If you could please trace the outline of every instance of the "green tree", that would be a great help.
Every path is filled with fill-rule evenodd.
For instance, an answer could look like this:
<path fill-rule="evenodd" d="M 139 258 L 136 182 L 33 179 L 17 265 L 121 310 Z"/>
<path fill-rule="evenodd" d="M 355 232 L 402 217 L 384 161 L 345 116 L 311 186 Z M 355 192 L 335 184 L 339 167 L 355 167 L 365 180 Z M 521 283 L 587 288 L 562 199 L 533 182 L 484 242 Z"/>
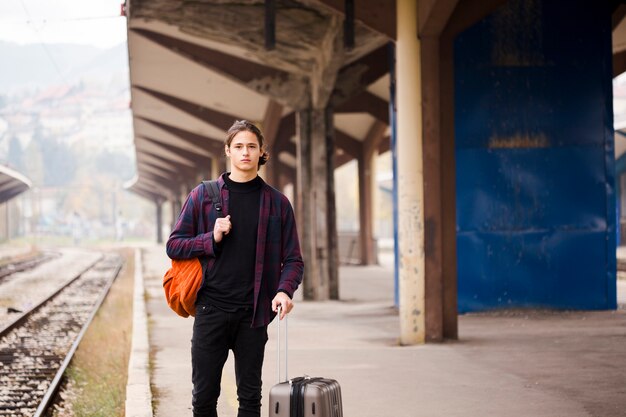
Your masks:
<path fill-rule="evenodd" d="M 125 154 L 121 152 L 108 151 L 104 151 L 95 156 L 95 167 L 98 173 L 101 173 L 121 181 L 126 181 L 133 177 L 134 171 L 134 167 L 130 158 Z"/>
<path fill-rule="evenodd" d="M 16 170 L 21 173 L 25 173 L 24 156 L 24 148 L 23 150 L 20 140 L 16 136 L 12 136 L 9 140 L 8 149 L 8 165 L 12 168 Z"/>
<path fill-rule="evenodd" d="M 77 162 L 76 155 L 73 148 L 53 137 L 46 134 L 38 120 L 34 129 L 32 142 L 38 146 L 42 156 L 42 186 L 62 186 L 70 184 L 76 174 Z"/>
<path fill-rule="evenodd" d="M 41 144 L 44 157 L 44 185 L 49 186 L 62 186 L 70 184 L 74 178 L 77 166 L 77 159 L 74 150 L 69 146 L 54 138 L 46 138 Z"/>

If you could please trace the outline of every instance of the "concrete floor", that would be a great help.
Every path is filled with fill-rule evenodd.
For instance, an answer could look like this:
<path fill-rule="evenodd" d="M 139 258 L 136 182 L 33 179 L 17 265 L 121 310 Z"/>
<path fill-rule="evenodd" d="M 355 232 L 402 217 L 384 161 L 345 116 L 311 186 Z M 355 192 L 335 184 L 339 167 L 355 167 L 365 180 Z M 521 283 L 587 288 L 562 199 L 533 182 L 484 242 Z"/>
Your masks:
<path fill-rule="evenodd" d="M 289 318 L 289 374 L 333 377 L 342 384 L 345 417 L 489 416 L 604 416 L 626 416 L 626 281 L 618 281 L 618 293 L 622 308 L 615 311 L 590 312 L 514 311 L 485 314 L 468 314 L 459 317 L 460 341 L 411 347 L 397 346 L 398 324 L 397 314 L 392 305 L 392 269 L 387 261 L 383 266 L 365 267 L 342 267 L 340 271 L 342 302 L 299 302 Z M 192 319 L 182 319 L 169 310 L 164 301 L 161 280 L 168 263 L 162 246 L 144 249 L 144 267 L 150 324 L 150 339 L 153 355 L 152 383 L 157 403 L 154 415 L 161 417 L 191 417 L 190 344 Z M 264 407 L 261 415 L 267 415 L 267 392 L 276 381 L 276 325 L 272 323 L 264 367 Z M 236 397 L 232 364 L 226 365 L 219 408 L 221 417 L 236 417 Z"/>

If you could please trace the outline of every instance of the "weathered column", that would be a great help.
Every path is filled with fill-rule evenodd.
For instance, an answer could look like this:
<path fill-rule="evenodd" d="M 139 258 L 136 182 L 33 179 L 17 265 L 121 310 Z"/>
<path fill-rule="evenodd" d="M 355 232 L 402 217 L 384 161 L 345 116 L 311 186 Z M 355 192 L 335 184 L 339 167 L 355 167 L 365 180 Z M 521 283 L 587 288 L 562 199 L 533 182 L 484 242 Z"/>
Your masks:
<path fill-rule="evenodd" d="M 337 249 L 334 198 L 334 188 L 332 156 L 333 147 L 332 140 L 332 120 L 329 109 L 317 109 L 309 108 L 297 112 L 297 132 L 300 140 L 297 147 L 298 165 L 298 195 L 301 243 L 305 263 L 304 298 L 310 300 L 325 300 L 331 298 L 338 298 L 337 269 L 336 255 Z"/>
<path fill-rule="evenodd" d="M 5 221 L 0 225 L 0 241 L 9 240 L 10 238 L 10 227 L 9 204 L 9 200 L 4 203 L 0 204 L 0 217 L 4 217 Z"/>
<path fill-rule="evenodd" d="M 219 157 L 215 156 L 211 158 L 210 171 L 210 179 L 217 179 L 219 175 L 223 172 L 221 169 L 222 168 L 220 165 Z"/>
<path fill-rule="evenodd" d="M 178 219 L 182 206 L 181 202 L 178 196 L 176 196 L 171 202 L 171 229 L 173 229 Z"/>
<path fill-rule="evenodd" d="M 326 189 L 326 212 L 328 216 L 327 223 L 328 239 L 327 237 L 328 257 L 329 296 L 331 300 L 339 300 L 339 256 L 338 243 L 337 222 L 335 196 L 334 169 L 335 165 L 334 160 L 335 151 L 334 142 L 334 113 L 331 106 L 327 106 L 325 110 L 325 149 Z"/>
<path fill-rule="evenodd" d="M 297 202 L 300 211 L 299 227 L 305 264 L 304 289 L 304 299 L 326 300 L 339 298 L 338 274 L 338 252 L 334 184 L 334 147 L 333 110 L 329 103 L 344 56 L 341 18 L 335 17 L 328 22 L 326 34 L 320 43 L 319 51 L 309 73 L 307 106 L 297 107 L 296 128 L 298 139 L 297 151 L 298 167 Z"/>
<path fill-rule="evenodd" d="M 270 157 L 269 162 L 262 166 L 258 174 L 271 186 L 279 190 L 282 190 L 281 179 L 280 163 L 278 160 L 278 156 L 270 152 Z"/>
<path fill-rule="evenodd" d="M 441 161 L 440 114 L 439 51 L 439 45 L 438 38 L 425 36 L 421 38 L 422 78 L 423 128 L 424 194 L 429 197 L 424 201 L 425 243 L 425 309 L 426 341 L 441 341 L 444 337 L 444 310 L 442 264 L 442 235 L 441 176 L 442 166 Z"/>
<path fill-rule="evenodd" d="M 156 216 L 157 238 L 157 243 L 161 244 L 162 242 L 163 244 L 162 227 L 162 203 L 159 199 L 155 200 L 156 210 Z"/>
<path fill-rule="evenodd" d="M 364 148 L 357 161 L 358 165 L 359 206 L 359 229 L 361 265 L 370 265 L 374 263 L 373 250 L 372 246 L 373 238 L 373 178 L 375 174 L 372 154 L 367 153 Z"/>
<path fill-rule="evenodd" d="M 276 188 L 279 188 L 279 167 L 278 154 L 274 154 L 275 147 L 277 140 L 277 136 L 279 129 L 282 116 L 283 106 L 275 101 L 273 100 L 269 100 L 263 119 L 261 126 L 265 139 L 265 147 L 268 151 L 270 155 L 270 159 L 268 163 L 261 168 L 260 174 L 268 184 Z"/>
<path fill-rule="evenodd" d="M 384 122 L 376 121 L 368 133 L 361 148 L 361 152 L 357 160 L 358 164 L 359 198 L 359 210 L 361 261 L 362 265 L 369 265 L 378 263 L 374 241 L 374 220 L 375 198 L 374 193 L 376 189 L 376 158 L 378 155 L 378 148 L 383 137 L 387 126 Z"/>
<path fill-rule="evenodd" d="M 399 226 L 398 235 L 400 266 L 399 277 L 400 343 L 405 345 L 425 343 L 425 299 L 423 181 L 421 102 L 420 57 L 420 46 L 417 34 L 417 0 L 398 0 L 397 5 L 397 35 L 396 52 L 397 62 L 396 66 L 397 76 L 397 130 Z"/>

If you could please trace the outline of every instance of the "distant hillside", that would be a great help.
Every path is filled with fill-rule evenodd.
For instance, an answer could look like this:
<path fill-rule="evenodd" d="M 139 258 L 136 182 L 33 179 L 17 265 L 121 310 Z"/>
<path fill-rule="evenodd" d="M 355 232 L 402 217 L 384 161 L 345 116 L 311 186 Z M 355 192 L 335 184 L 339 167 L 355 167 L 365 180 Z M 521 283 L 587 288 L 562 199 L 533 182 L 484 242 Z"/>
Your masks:
<path fill-rule="evenodd" d="M 25 88 L 42 87 L 57 84 L 72 83 L 80 79 L 101 79 L 106 80 L 114 76 L 126 73 L 128 69 L 127 49 L 125 42 L 110 49 L 102 49 L 90 46 L 63 44 L 49 44 L 44 47 L 40 44 L 22 45 L 0 41 L 0 60 L 3 64 L 0 68 L 0 94 L 7 93 L 13 93 Z"/>

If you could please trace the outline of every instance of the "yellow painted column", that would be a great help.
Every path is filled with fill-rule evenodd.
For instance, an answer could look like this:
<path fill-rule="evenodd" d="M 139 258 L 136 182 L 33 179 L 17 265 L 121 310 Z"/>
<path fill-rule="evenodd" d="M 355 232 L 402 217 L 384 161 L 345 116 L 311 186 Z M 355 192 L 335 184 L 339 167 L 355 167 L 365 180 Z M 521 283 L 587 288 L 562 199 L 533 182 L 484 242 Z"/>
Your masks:
<path fill-rule="evenodd" d="M 399 291 L 400 343 L 404 345 L 422 344 L 425 340 L 425 284 L 423 182 L 422 125 L 420 58 L 420 45 L 417 35 L 417 0 L 398 0 L 397 5 L 396 77 L 397 121 L 398 212 L 399 269 Z"/>

